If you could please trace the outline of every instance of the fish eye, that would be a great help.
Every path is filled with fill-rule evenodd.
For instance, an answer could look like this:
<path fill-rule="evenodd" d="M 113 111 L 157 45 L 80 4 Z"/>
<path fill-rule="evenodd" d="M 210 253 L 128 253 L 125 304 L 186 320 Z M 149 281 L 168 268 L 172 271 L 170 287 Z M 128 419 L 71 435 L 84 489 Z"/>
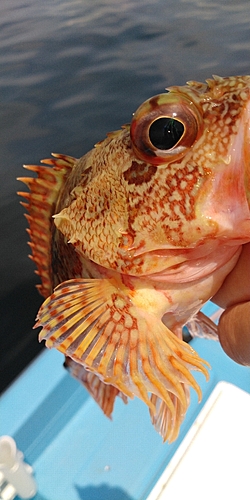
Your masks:
<path fill-rule="evenodd" d="M 146 101 L 138 108 L 133 117 L 131 124 L 130 132 L 133 149 L 139 158 L 154 165 L 162 164 L 181 157 L 189 150 L 201 135 L 202 131 L 202 113 L 197 104 L 190 99 L 190 97 L 179 92 L 171 92 L 155 96 Z"/>

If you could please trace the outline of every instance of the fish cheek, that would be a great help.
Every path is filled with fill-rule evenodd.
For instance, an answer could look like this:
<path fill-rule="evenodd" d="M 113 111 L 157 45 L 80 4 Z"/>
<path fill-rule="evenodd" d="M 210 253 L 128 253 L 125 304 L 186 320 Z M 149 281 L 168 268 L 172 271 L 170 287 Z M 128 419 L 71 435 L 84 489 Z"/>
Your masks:
<path fill-rule="evenodd" d="M 144 183 L 148 183 L 152 178 L 155 174 L 158 168 L 154 166 L 146 163 L 140 163 L 136 161 L 132 161 L 130 167 L 123 173 L 123 177 L 128 184 L 140 185 Z"/>

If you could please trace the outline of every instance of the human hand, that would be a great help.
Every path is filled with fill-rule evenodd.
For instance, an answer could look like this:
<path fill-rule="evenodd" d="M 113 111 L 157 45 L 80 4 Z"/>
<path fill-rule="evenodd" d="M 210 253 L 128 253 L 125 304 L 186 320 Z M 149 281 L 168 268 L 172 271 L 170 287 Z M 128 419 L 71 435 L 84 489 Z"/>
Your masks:
<path fill-rule="evenodd" d="M 222 347 L 229 357 L 238 363 L 244 365 L 250 365 L 250 243 L 243 245 L 242 251 L 235 267 L 226 278 L 220 289 L 213 298 L 212 301 L 221 307 L 225 309 L 219 320 L 218 329 L 219 339 Z"/>

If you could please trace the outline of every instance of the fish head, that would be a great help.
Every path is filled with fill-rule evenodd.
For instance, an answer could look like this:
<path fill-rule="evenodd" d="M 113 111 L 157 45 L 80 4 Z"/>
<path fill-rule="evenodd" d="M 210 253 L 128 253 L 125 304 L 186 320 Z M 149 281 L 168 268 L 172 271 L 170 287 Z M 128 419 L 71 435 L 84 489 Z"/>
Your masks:
<path fill-rule="evenodd" d="M 182 87 L 176 86 L 168 88 L 167 92 L 150 98 L 141 105 L 134 114 L 130 125 L 125 126 L 119 131 L 111 133 L 91 151 L 77 162 L 67 180 L 58 199 L 54 221 L 56 226 L 81 255 L 102 266 L 127 274 L 140 275 L 159 273 L 185 259 L 184 254 L 205 245 L 213 247 L 216 241 L 245 243 L 249 239 L 250 229 L 249 215 L 250 193 L 250 76 L 224 78 L 215 76 L 204 84 L 193 81 Z"/>

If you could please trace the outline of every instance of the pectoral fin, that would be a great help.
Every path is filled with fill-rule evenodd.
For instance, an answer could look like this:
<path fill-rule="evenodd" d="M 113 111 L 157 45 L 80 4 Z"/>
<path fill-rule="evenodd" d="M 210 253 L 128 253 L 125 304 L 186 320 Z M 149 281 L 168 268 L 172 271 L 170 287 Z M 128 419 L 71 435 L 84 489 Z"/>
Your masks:
<path fill-rule="evenodd" d="M 152 314 L 135 306 L 130 291 L 123 283 L 112 279 L 78 279 L 67 281 L 58 286 L 50 297 L 46 299 L 39 312 L 37 326 L 43 326 L 38 339 L 45 340 L 47 347 L 55 347 L 62 352 L 95 374 L 106 384 L 110 384 L 127 396 L 131 398 L 135 395 L 144 401 L 149 407 L 153 424 L 155 415 L 160 429 L 155 397 L 150 398 L 150 393 L 161 399 L 168 409 L 171 422 L 176 422 L 174 435 L 177 436 L 180 424 L 180 415 L 186 413 L 189 402 L 184 384 L 193 387 L 201 398 L 201 391 L 190 370 L 194 369 L 202 372 L 208 378 L 208 372 L 204 365 L 206 364 L 190 346 L 179 339 L 158 319 Z M 171 425 L 163 427 L 162 435 L 164 440 L 172 437 Z"/>

